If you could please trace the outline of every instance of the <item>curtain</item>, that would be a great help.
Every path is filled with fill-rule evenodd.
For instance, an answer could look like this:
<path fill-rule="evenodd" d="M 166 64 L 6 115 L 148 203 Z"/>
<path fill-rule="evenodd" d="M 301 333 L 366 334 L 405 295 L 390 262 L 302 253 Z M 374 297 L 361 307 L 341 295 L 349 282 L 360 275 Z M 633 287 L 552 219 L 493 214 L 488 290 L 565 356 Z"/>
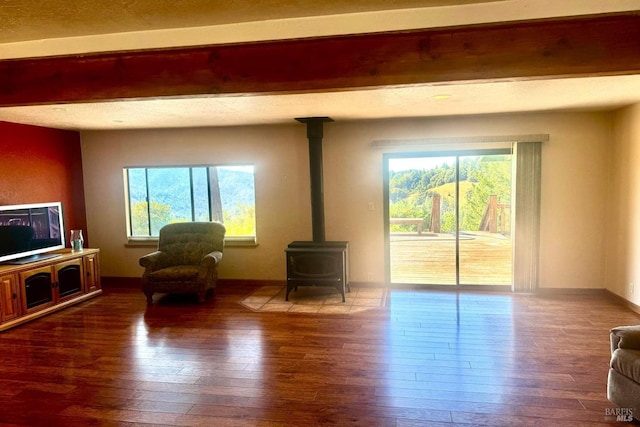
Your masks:
<path fill-rule="evenodd" d="M 514 225 L 515 223 L 513 246 L 513 291 L 523 293 L 536 292 L 538 285 L 539 248 L 541 182 L 541 142 L 520 142 L 515 144 L 514 153 L 516 158 L 515 177 L 515 200 Z"/>

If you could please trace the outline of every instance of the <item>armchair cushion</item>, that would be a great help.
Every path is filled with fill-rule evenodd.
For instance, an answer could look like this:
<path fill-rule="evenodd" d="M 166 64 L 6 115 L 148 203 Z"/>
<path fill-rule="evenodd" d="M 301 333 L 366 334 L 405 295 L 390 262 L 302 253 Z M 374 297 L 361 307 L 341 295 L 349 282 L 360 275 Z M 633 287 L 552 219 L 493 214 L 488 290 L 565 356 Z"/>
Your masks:
<path fill-rule="evenodd" d="M 630 379 L 640 384 L 640 351 L 636 350 L 618 349 L 613 353 L 610 364 L 612 369 Z"/>
<path fill-rule="evenodd" d="M 635 419 L 640 415 L 640 325 L 622 326 L 614 328 L 610 330 L 611 359 L 607 382 L 607 396 L 610 401 L 621 408 L 626 408 L 631 410 Z"/>
<path fill-rule="evenodd" d="M 163 227 L 160 231 L 157 251 L 141 257 L 139 261 L 140 265 L 145 268 L 142 279 L 142 289 L 147 297 L 147 303 L 152 304 L 152 296 L 154 292 L 179 293 L 197 293 L 200 301 L 203 301 L 206 293 L 214 288 L 217 280 L 217 265 L 221 261 L 224 242 L 225 229 L 222 224 L 213 222 L 192 222 L 170 224 Z"/>
<path fill-rule="evenodd" d="M 173 266 L 160 269 L 153 272 L 150 275 L 151 280 L 158 282 L 171 282 L 196 280 L 199 272 L 199 266 L 191 265 L 182 265 L 178 266 Z"/>
<path fill-rule="evenodd" d="M 140 258 L 139 263 L 142 267 L 150 268 L 152 271 L 169 265 L 169 255 L 164 252 L 157 251 L 146 255 Z"/>
<path fill-rule="evenodd" d="M 610 329 L 611 337 L 610 341 L 612 346 L 612 353 L 617 348 L 640 350 L 640 325 L 635 325 L 631 326 L 622 326 Z"/>

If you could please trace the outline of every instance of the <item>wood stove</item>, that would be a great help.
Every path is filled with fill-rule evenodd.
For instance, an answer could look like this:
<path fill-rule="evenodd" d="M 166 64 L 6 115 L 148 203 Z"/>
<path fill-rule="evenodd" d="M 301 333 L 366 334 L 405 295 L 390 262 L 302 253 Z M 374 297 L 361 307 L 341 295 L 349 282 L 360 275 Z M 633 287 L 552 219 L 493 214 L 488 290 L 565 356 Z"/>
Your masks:
<path fill-rule="evenodd" d="M 348 241 L 325 241 L 325 234 L 323 190 L 323 172 L 322 153 L 323 123 L 334 121 L 327 117 L 312 117 L 295 119 L 307 125 L 307 136 L 309 143 L 311 198 L 313 241 L 295 241 L 289 244 L 286 250 L 287 268 L 287 280 L 286 301 L 290 292 L 300 286 L 319 286 L 334 287 L 341 293 L 343 303 L 346 299 L 345 294 L 350 291 L 348 267 Z"/>
<path fill-rule="evenodd" d="M 334 287 L 341 293 L 343 302 L 345 302 L 345 293 L 350 290 L 348 279 L 348 242 L 337 241 L 318 243 L 306 241 L 296 241 L 289 244 L 286 250 L 287 258 L 287 283 L 286 300 L 288 300 L 290 291 L 295 289 L 299 286 L 319 286 Z"/>

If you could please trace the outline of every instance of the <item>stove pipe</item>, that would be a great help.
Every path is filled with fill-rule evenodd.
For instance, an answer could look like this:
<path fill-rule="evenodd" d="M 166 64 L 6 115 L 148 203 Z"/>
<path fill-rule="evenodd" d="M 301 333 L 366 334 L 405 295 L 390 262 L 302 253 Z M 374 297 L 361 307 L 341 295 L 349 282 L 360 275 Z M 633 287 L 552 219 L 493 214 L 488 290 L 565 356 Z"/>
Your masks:
<path fill-rule="evenodd" d="M 323 160 L 322 151 L 323 129 L 323 123 L 328 122 L 334 122 L 330 117 L 310 117 L 306 118 L 295 118 L 298 122 L 307 124 L 307 136 L 309 143 L 310 184 L 311 190 L 312 231 L 313 235 L 313 242 L 317 243 L 321 243 L 325 242 L 325 228 L 324 211 L 323 188 Z"/>

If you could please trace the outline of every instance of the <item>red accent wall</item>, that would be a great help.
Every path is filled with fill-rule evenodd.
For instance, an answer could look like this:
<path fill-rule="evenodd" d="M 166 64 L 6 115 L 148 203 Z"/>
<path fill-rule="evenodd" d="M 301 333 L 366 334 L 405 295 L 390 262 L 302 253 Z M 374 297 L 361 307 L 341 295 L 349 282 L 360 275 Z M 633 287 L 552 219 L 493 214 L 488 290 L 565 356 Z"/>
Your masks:
<path fill-rule="evenodd" d="M 67 242 L 69 229 L 82 229 L 85 239 L 85 246 L 89 246 L 87 233 L 80 137 L 79 132 L 54 129 L 4 122 L 0 121 L 0 205 L 6 205 L 60 201 L 63 208 Z"/>

